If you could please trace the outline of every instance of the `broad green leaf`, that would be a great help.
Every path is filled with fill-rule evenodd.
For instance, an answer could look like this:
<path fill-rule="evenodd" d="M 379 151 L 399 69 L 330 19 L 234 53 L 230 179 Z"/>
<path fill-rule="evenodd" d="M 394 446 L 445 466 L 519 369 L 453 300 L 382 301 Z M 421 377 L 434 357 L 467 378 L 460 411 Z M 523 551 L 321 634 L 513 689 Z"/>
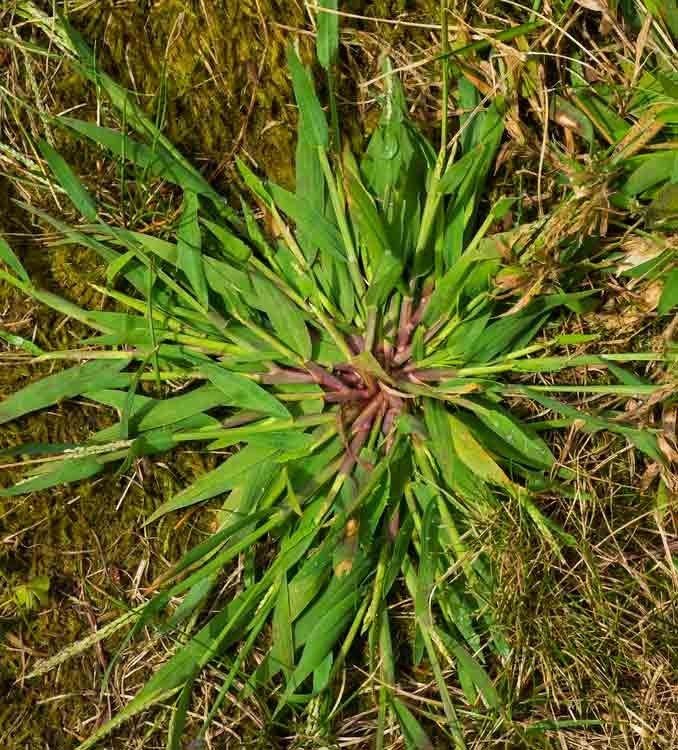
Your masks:
<path fill-rule="evenodd" d="M 285 695 L 280 701 L 284 703 L 312 672 L 318 668 L 332 650 L 349 623 L 359 600 L 357 591 L 353 591 L 328 609 L 316 621 L 306 641 L 304 648 L 297 665 L 293 672 Z"/>
<path fill-rule="evenodd" d="M 253 305 L 265 311 L 281 341 L 306 360 L 310 360 L 312 353 L 312 348 L 310 336 L 303 315 L 297 306 L 290 300 L 271 282 L 261 276 L 254 276 L 252 280 L 256 296 L 256 301 L 250 301 Z"/>
<path fill-rule="evenodd" d="M 95 458 L 91 457 L 83 457 L 81 458 L 68 458 L 62 461 L 42 465 L 41 473 L 21 479 L 16 484 L 9 488 L 0 490 L 0 497 L 14 496 L 43 490 L 60 485 L 80 481 L 94 476 L 103 470 L 104 464 Z"/>
<path fill-rule="evenodd" d="M 424 412 L 426 424 L 431 440 L 431 448 L 445 480 L 455 493 L 468 500 L 483 501 L 487 494 L 487 490 L 483 483 L 461 458 L 453 441 L 452 432 L 452 425 L 446 408 L 438 401 L 431 399 L 424 399 Z"/>
<path fill-rule="evenodd" d="M 294 670 L 295 656 L 294 643 L 287 578 L 285 574 L 278 593 L 278 597 L 273 616 L 272 625 L 272 641 L 271 658 L 287 677 Z"/>
<path fill-rule="evenodd" d="M 87 391 L 127 385 L 132 377 L 120 372 L 127 363 L 121 359 L 109 360 L 92 360 L 91 361 L 54 374 L 29 385 L 11 395 L 0 404 L 0 425 L 24 415 L 52 405 L 62 400 L 74 397 Z"/>
<path fill-rule="evenodd" d="M 142 432 L 174 424 L 193 416 L 200 415 L 207 411 L 224 403 L 223 392 L 217 387 L 209 385 L 200 387 L 179 396 L 165 399 L 152 399 L 136 394 L 133 399 L 130 411 L 130 428 L 132 432 Z M 128 394 L 122 391 L 95 388 L 84 391 L 83 395 L 95 401 L 114 407 L 120 412 L 125 408 Z M 99 431 L 94 436 L 98 443 L 117 438 L 116 425 Z"/>
<path fill-rule="evenodd" d="M 327 191 L 325 179 L 319 157 L 318 148 L 306 142 L 303 131 L 299 131 L 296 150 L 295 177 L 295 193 L 298 198 L 303 199 L 310 204 L 316 213 L 327 216 Z M 316 257 L 318 247 L 315 240 L 315 232 L 311 231 L 307 233 L 302 230 L 299 234 L 299 242 L 309 263 Z M 344 253 L 342 245 L 341 254 L 343 259 Z"/>
<path fill-rule="evenodd" d="M 34 356 L 39 356 L 45 354 L 43 350 L 31 341 L 22 337 L 0 328 L 0 339 L 4 341 L 11 346 L 25 351 Z"/>
<path fill-rule="evenodd" d="M 609 144 L 615 144 L 622 140 L 631 127 L 624 118 L 620 116 L 617 110 L 609 106 L 601 97 L 596 94 L 591 86 L 578 86 L 576 95 L 571 96 L 574 102 L 593 124 Z"/>
<path fill-rule="evenodd" d="M 331 66 L 335 64 L 339 46 L 339 17 L 336 12 L 338 8 L 338 0 L 319 0 L 317 11 L 317 53 L 318 61 L 325 70 L 329 70 Z"/>
<path fill-rule="evenodd" d="M 408 750 L 434 750 L 434 746 L 426 733 L 412 713 L 400 699 L 394 696 L 392 699 L 392 704 L 401 727 Z"/>
<path fill-rule="evenodd" d="M 527 311 L 523 311 L 497 320 L 490 324 L 484 329 L 483 334 L 470 344 L 470 349 L 466 354 L 468 363 L 484 363 L 492 360 L 504 353 L 508 353 L 512 349 L 519 349 L 528 344 L 542 327 L 545 316 Z"/>
<path fill-rule="evenodd" d="M 249 259 L 251 252 L 250 248 L 238 237 L 225 227 L 203 218 L 202 222 L 216 238 L 227 255 L 234 260 L 243 263 Z"/>
<path fill-rule="evenodd" d="M 354 222 L 359 232 L 361 240 L 367 252 L 366 260 L 373 270 L 377 267 L 384 253 L 391 252 L 387 230 L 383 223 L 382 218 L 372 198 L 367 191 L 360 178 L 355 161 L 351 158 L 344 158 L 346 185 L 349 209 Z"/>
<path fill-rule="evenodd" d="M 548 469 L 554 466 L 555 459 L 547 445 L 536 433 L 532 434 L 520 423 L 498 405 L 487 407 L 472 401 L 464 401 L 464 406 L 474 413 L 482 423 L 494 432 L 513 449 L 524 456 L 534 465 L 541 466 Z"/>
<path fill-rule="evenodd" d="M 290 614 L 293 623 L 314 599 L 326 583 L 331 571 L 332 555 L 325 550 L 320 550 L 310 557 L 304 564 L 296 575 L 291 580 L 289 584 Z"/>
<path fill-rule="evenodd" d="M 461 256 L 453 265 L 437 282 L 424 317 L 424 321 L 429 324 L 435 323 L 439 318 L 455 308 L 459 297 L 462 292 L 470 270 L 476 263 L 486 260 L 494 260 L 500 257 L 498 249 L 490 245 L 481 244 L 475 249 Z"/>
<path fill-rule="evenodd" d="M 278 207 L 294 221 L 299 232 L 315 244 L 322 253 L 326 253 L 342 262 L 346 262 L 345 254 L 340 233 L 336 226 L 317 210 L 307 196 L 291 193 L 272 183 L 269 188 Z"/>
<path fill-rule="evenodd" d="M 621 189 L 625 193 L 632 196 L 636 196 L 668 180 L 678 182 L 678 152 L 672 150 L 662 151 L 634 158 L 631 163 L 637 165 L 623 184 Z"/>
<path fill-rule="evenodd" d="M 186 275 L 200 304 L 206 309 L 209 303 L 207 282 L 202 257 L 202 240 L 198 216 L 199 203 L 197 194 L 187 191 L 184 195 L 182 211 L 177 229 L 177 253 L 179 267 Z"/>
<path fill-rule="evenodd" d="M 667 274 L 657 309 L 660 315 L 665 315 L 678 305 L 678 267 Z"/>
<path fill-rule="evenodd" d="M 240 158 L 236 158 L 236 164 L 243 180 L 245 184 L 260 201 L 269 208 L 273 207 L 273 202 L 269 192 L 265 184 Z"/>
<path fill-rule="evenodd" d="M 137 256 L 134 251 L 130 250 L 117 256 L 112 262 L 108 264 L 106 271 L 106 278 L 109 285 L 113 286 L 119 275 L 125 271 L 125 269 L 136 262 Z M 148 328 L 148 324 L 146 321 L 146 329 Z"/>
<path fill-rule="evenodd" d="M 289 45 L 287 53 L 287 59 L 292 78 L 295 97 L 299 108 L 300 128 L 308 144 L 316 147 L 327 148 L 329 140 L 328 126 L 325 116 L 317 97 L 311 77 L 302 64 L 293 47 Z"/>
<path fill-rule="evenodd" d="M 398 284 L 403 272 L 403 263 L 388 251 L 383 254 L 376 268 L 366 296 L 366 303 L 368 307 L 376 307 L 383 303 Z"/>
<path fill-rule="evenodd" d="M 252 447 L 257 447 L 263 450 L 274 449 L 273 460 L 278 463 L 286 463 L 294 460 L 306 458 L 315 441 L 313 435 L 297 430 L 284 429 L 280 431 L 259 434 L 251 437 L 248 441 Z"/>
<path fill-rule="evenodd" d="M 447 414 L 451 427 L 453 445 L 463 463 L 482 480 L 488 482 L 510 488 L 514 486 L 504 472 L 473 435 L 468 427 L 459 419 L 451 414 Z"/>
<path fill-rule="evenodd" d="M 268 446 L 248 445 L 231 456 L 215 469 L 204 474 L 188 487 L 163 504 L 147 519 L 146 524 L 151 523 L 166 514 L 210 499 L 231 490 L 240 485 L 254 467 L 273 456 L 278 449 L 274 446 Z"/>
<path fill-rule="evenodd" d="M 446 170 L 443 174 L 437 186 L 438 191 L 443 194 L 450 194 L 455 193 L 468 179 L 473 177 L 473 173 L 479 168 L 485 151 L 483 144 L 478 144 L 472 150 L 465 154 L 459 159 L 449 164 Z"/>
<path fill-rule="evenodd" d="M 188 619 L 195 611 L 198 607 L 204 603 L 216 584 L 218 578 L 214 575 L 205 577 L 192 586 L 168 619 L 162 626 L 162 633 L 169 633 Z"/>
<path fill-rule="evenodd" d="M 290 417 L 290 413 L 283 404 L 267 391 L 253 381 L 241 375 L 231 372 L 216 364 L 206 363 L 199 366 L 201 371 L 224 395 L 224 404 L 252 410 L 284 418 Z"/>
<path fill-rule="evenodd" d="M 672 230 L 678 229 L 678 173 L 675 181 L 664 185 L 654 196 L 647 213 L 647 224 L 649 228 L 655 228 L 666 233 Z"/>
<path fill-rule="evenodd" d="M 94 200 L 68 164 L 58 152 L 42 138 L 38 143 L 41 152 L 62 187 L 77 210 L 89 221 L 94 222 L 98 220 L 98 216 Z"/>
<path fill-rule="evenodd" d="M 461 646 L 458 645 L 453 647 L 453 653 L 457 661 L 457 665 L 461 674 L 462 670 L 466 675 L 474 684 L 481 696 L 486 706 L 498 712 L 501 708 L 501 701 L 496 689 L 486 672 L 483 668 L 467 650 Z"/>

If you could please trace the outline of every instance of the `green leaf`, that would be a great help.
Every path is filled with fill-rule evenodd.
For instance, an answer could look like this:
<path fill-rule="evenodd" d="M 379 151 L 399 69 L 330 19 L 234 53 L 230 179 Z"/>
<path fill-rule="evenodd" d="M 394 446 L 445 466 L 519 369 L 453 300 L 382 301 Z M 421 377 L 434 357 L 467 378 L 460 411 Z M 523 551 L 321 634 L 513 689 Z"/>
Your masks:
<path fill-rule="evenodd" d="M 319 0 L 317 11 L 317 53 L 318 61 L 325 70 L 329 70 L 336 60 L 339 46 L 339 17 L 336 12 L 338 8 L 338 0 Z M 331 12 L 324 12 L 323 9 L 326 9 Z"/>
<path fill-rule="evenodd" d="M 77 210 L 89 221 L 94 222 L 98 220 L 98 216 L 95 203 L 87 190 L 61 155 L 45 140 L 41 139 L 38 143 L 40 150 L 60 184 Z"/>
<path fill-rule="evenodd" d="M 147 519 L 146 524 L 151 523 L 167 513 L 193 505 L 215 497 L 235 488 L 245 481 L 250 471 L 277 452 L 277 447 L 271 446 L 247 445 L 225 461 L 217 468 L 203 475 L 192 484 L 156 509 L 152 515 Z"/>
<path fill-rule="evenodd" d="M 231 372 L 216 364 L 207 363 L 200 365 L 201 372 L 225 395 L 224 404 L 245 408 L 283 418 L 287 418 L 291 416 L 285 406 L 267 391 L 253 381 L 241 375 Z"/>
<path fill-rule="evenodd" d="M 156 149 L 162 150 L 164 160 L 174 164 L 179 173 L 183 178 L 183 182 L 177 182 L 183 189 L 191 189 L 188 184 L 193 182 L 196 193 L 208 195 L 214 202 L 221 214 L 233 215 L 220 198 L 199 173 L 162 132 L 137 103 L 132 95 L 105 73 L 98 69 L 96 57 L 93 51 L 83 38 L 65 19 L 60 17 L 59 31 L 63 31 L 67 35 L 69 51 L 74 50 L 77 57 L 76 68 L 108 96 L 111 102 L 123 116 L 125 122 L 145 138 L 153 143 Z M 54 31 L 54 24 L 50 20 L 48 32 L 51 36 Z"/>
<path fill-rule="evenodd" d="M 238 237 L 225 227 L 205 219 L 202 222 L 218 240 L 221 246 L 230 258 L 241 263 L 247 262 L 251 254 L 250 248 Z"/>
<path fill-rule="evenodd" d="M 670 312 L 678 303 L 678 267 L 667 274 L 657 309 L 660 315 L 664 315 Z"/>
<path fill-rule="evenodd" d="M 273 206 L 273 202 L 265 184 L 238 156 L 236 162 L 237 167 L 245 184 L 258 199 L 270 208 Z"/>
<path fill-rule="evenodd" d="M 367 260 L 373 268 L 377 266 L 383 254 L 390 251 L 390 245 L 387 230 L 383 223 L 381 216 L 372 198 L 363 184 L 357 171 L 357 167 L 351 158 L 344 158 L 346 187 L 349 207 L 354 222 L 359 231 L 361 240 L 367 251 Z"/>
<path fill-rule="evenodd" d="M 233 622 L 238 614 L 241 621 L 248 594 L 250 599 L 262 588 L 254 586 L 251 591 L 242 592 L 217 614 L 210 619 L 188 642 L 181 645 L 170 659 L 157 670 L 134 697 L 123 709 L 110 720 L 102 725 L 84 742 L 79 745 L 77 750 L 89 750 L 124 722 L 148 708 L 172 696 L 188 682 L 193 680 L 198 671 L 208 662 L 233 626 Z M 250 601 L 250 610 L 256 606 L 256 602 Z"/>
<path fill-rule="evenodd" d="M 195 193 L 189 191 L 184 194 L 182 211 L 177 230 L 177 255 L 179 267 L 186 275 L 201 305 L 207 310 L 209 303 L 207 282 L 202 257 L 202 240 L 198 216 L 198 210 L 199 206 L 198 197 Z"/>
<path fill-rule="evenodd" d="M 447 410 L 440 402 L 432 399 L 424 399 L 424 410 L 426 426 L 431 438 L 431 449 L 441 470 L 443 478 L 452 489 L 464 499 L 482 501 L 487 493 L 487 489 L 477 476 L 461 459 L 455 447 L 452 436 L 452 427 Z"/>
<path fill-rule="evenodd" d="M 193 687 L 193 681 L 189 680 L 183 687 L 180 693 L 179 698 L 171 716 L 168 729 L 167 750 L 182 750 L 182 738 L 184 731 L 192 697 Z"/>
<path fill-rule="evenodd" d="M 5 399 L 0 405 L 0 425 L 24 415 L 52 405 L 62 400 L 74 397 L 88 391 L 125 385 L 129 383 L 131 376 L 119 373 L 128 362 L 116 358 L 115 360 L 94 360 L 47 377 L 27 386 Z"/>
<path fill-rule="evenodd" d="M 11 346 L 25 351 L 35 356 L 39 356 L 45 354 L 43 350 L 31 341 L 22 337 L 0 328 L 0 339 L 1 339 Z"/>
<path fill-rule="evenodd" d="M 467 678 L 471 680 L 477 689 L 487 707 L 499 711 L 501 708 L 501 701 L 496 689 L 486 672 L 471 654 L 466 649 L 459 645 L 455 645 L 452 649 L 454 655 L 457 661 L 457 665 L 460 672 L 464 672 Z"/>
<path fill-rule="evenodd" d="M 660 463 L 664 463 L 664 458 L 658 447 L 656 438 L 652 431 L 632 428 L 611 420 L 589 414 L 583 411 L 546 396 L 535 390 L 528 387 L 517 388 L 521 394 L 565 417 L 581 424 L 585 430 L 593 433 L 604 430 L 623 435 L 645 454 Z"/>
<path fill-rule="evenodd" d="M 112 261 L 108 265 L 106 269 L 106 278 L 109 285 L 113 286 L 116 280 L 120 274 L 125 272 L 128 267 L 136 262 L 137 255 L 134 251 L 131 250 L 119 255 Z M 146 320 L 144 328 L 148 329 L 148 323 Z"/>
<path fill-rule="evenodd" d="M 282 670 L 287 678 L 294 668 L 295 654 L 287 578 L 285 574 L 278 593 L 278 597 L 274 612 L 272 624 L 272 639 L 271 658 Z"/>
<path fill-rule="evenodd" d="M 7 266 L 13 270 L 21 280 L 29 284 L 31 283 L 30 277 L 19 260 L 6 241 L 0 235 L 0 260 L 7 264 Z"/>
<path fill-rule="evenodd" d="M 379 263 L 374 272 L 373 278 L 370 284 L 365 300 L 368 307 L 376 307 L 382 304 L 396 287 L 398 284 L 403 272 L 403 263 L 388 251 L 383 254 Z"/>
<path fill-rule="evenodd" d="M 513 449 L 524 456 L 534 465 L 549 469 L 553 467 L 555 459 L 548 446 L 538 435 L 531 433 L 508 413 L 496 405 L 489 407 L 470 401 L 464 401 L 464 406 L 474 413 L 482 423 L 494 432 Z"/>
<path fill-rule="evenodd" d="M 93 457 L 84 457 L 82 458 L 68 458 L 62 461 L 42 465 L 43 470 L 38 474 L 21 479 L 16 484 L 9 488 L 0 490 L 0 497 L 15 496 L 40 491 L 63 484 L 77 482 L 94 476 L 103 470 L 105 464 Z M 45 468 L 50 469 L 45 472 Z"/>
<path fill-rule="evenodd" d="M 222 405 L 224 400 L 222 391 L 216 387 L 207 385 L 175 397 L 163 399 L 152 399 L 135 393 L 130 406 L 130 428 L 133 433 L 143 432 L 175 424 L 188 418 L 200 415 L 212 408 Z M 121 412 L 126 408 L 128 394 L 122 391 L 104 389 L 86 390 L 83 394 L 89 399 L 109 405 Z M 98 443 L 116 439 L 118 426 L 113 426 L 96 432 L 94 438 Z M 205 417 L 208 423 L 212 421 L 210 417 Z"/>
<path fill-rule="evenodd" d="M 500 257 L 498 249 L 492 245 L 485 245 L 481 243 L 475 249 L 463 254 L 437 282 L 424 317 L 424 321 L 429 324 L 435 323 L 441 316 L 454 309 L 461 294 L 470 271 L 476 263 L 486 260 L 494 260 Z"/>
<path fill-rule="evenodd" d="M 13 595 L 14 600 L 19 608 L 25 611 L 29 611 L 47 606 L 49 599 L 50 580 L 48 576 L 43 575 L 35 577 L 26 583 L 14 588 Z"/>
<path fill-rule="evenodd" d="M 361 246 L 364 250 L 363 259 L 364 266 L 370 269 L 370 284 L 366 299 L 367 307 L 379 306 L 393 290 L 403 272 L 403 260 L 391 247 L 387 228 L 372 198 L 361 181 L 353 157 L 346 157 L 345 162 L 345 178 L 351 216 L 358 231 Z"/>
<path fill-rule="evenodd" d="M 287 53 L 287 59 L 291 74 L 294 91 L 300 114 L 300 128 L 306 141 L 310 145 L 322 148 L 327 148 L 329 141 L 329 133 L 326 119 L 316 94 L 311 77 L 300 61 L 293 47 L 289 45 Z"/>
<path fill-rule="evenodd" d="M 271 282 L 260 276 L 253 276 L 253 284 L 256 295 L 256 301 L 250 302 L 266 313 L 280 339 L 291 349 L 308 361 L 312 355 L 312 346 L 310 337 L 303 315 L 297 306 L 290 300 Z"/>
<path fill-rule="evenodd" d="M 293 692 L 320 666 L 331 651 L 348 625 L 354 612 L 358 600 L 358 591 L 353 591 L 325 611 L 323 615 L 316 620 L 308 638 L 298 663 L 292 674 L 286 693 L 281 700 L 281 704 L 285 703 Z"/>
<path fill-rule="evenodd" d="M 512 484 L 506 475 L 496 462 L 486 451 L 473 435 L 468 427 L 459 419 L 451 414 L 447 414 L 451 427 L 453 445 L 463 463 L 483 481 L 510 488 Z"/>
<path fill-rule="evenodd" d="M 316 209 L 310 199 L 305 196 L 292 193 L 274 184 L 270 184 L 269 189 L 278 207 L 294 221 L 299 232 L 313 242 L 321 251 L 345 263 L 346 257 L 342 242 L 341 236 L 336 226 Z"/>
<path fill-rule="evenodd" d="M 434 750 L 434 746 L 424 730 L 414 716 L 403 702 L 398 698 L 394 696 L 392 699 L 392 704 L 401 727 L 408 750 Z"/>
<path fill-rule="evenodd" d="M 678 151 L 662 151 L 636 158 L 631 163 L 638 164 L 623 184 L 621 189 L 625 193 L 632 196 L 638 195 L 668 180 L 678 181 Z"/>
<path fill-rule="evenodd" d="M 124 158 L 131 162 L 138 168 L 179 186 L 184 190 L 213 197 L 215 193 L 202 178 L 171 155 L 156 141 L 152 148 L 131 138 L 121 132 L 69 117 L 60 116 L 58 122 L 104 147 L 120 158 Z"/>
<path fill-rule="evenodd" d="M 496 320 L 485 328 L 482 335 L 470 343 L 470 348 L 466 353 L 467 361 L 471 363 L 485 363 L 509 351 L 513 348 L 520 348 L 527 345 L 543 325 L 544 316 L 537 313 L 532 313 L 525 311 Z M 520 346 L 515 342 L 521 342 Z"/>

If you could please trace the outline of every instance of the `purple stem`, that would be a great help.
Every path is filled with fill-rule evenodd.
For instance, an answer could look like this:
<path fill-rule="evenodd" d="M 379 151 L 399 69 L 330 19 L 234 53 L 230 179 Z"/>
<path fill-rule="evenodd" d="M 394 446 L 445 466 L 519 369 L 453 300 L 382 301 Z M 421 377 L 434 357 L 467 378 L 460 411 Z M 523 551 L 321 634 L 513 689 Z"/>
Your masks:
<path fill-rule="evenodd" d="M 261 376 L 261 382 L 264 384 L 279 384 L 316 383 L 315 379 L 311 374 L 297 370 L 276 368 Z"/>
<path fill-rule="evenodd" d="M 405 297 L 402 302 L 401 306 L 397 339 L 396 344 L 397 351 L 399 352 L 403 351 L 408 344 L 412 330 L 411 320 L 412 314 L 412 299 L 408 297 Z"/>
<path fill-rule="evenodd" d="M 456 377 L 457 371 L 452 369 L 444 368 L 431 368 L 418 370 L 414 369 L 410 371 L 406 370 L 410 379 L 415 379 L 422 382 L 427 382 L 443 380 L 443 379 Z"/>
<path fill-rule="evenodd" d="M 380 393 L 370 401 L 362 411 L 354 422 L 352 428 L 352 432 L 355 433 L 362 431 L 368 431 L 371 429 L 375 416 L 381 407 L 383 402 L 383 397 Z"/>
<path fill-rule="evenodd" d="M 428 306 L 433 292 L 433 286 L 431 285 L 423 290 L 421 298 L 416 310 L 412 316 L 412 317 L 410 322 L 413 330 L 421 322 Z"/>
<path fill-rule="evenodd" d="M 323 386 L 331 390 L 338 391 L 344 391 L 348 388 L 340 379 L 331 374 L 321 366 L 309 361 L 306 363 L 306 367 L 313 377 L 314 381 L 319 385 Z"/>
<path fill-rule="evenodd" d="M 341 474 L 348 475 L 355 465 L 359 453 L 367 439 L 368 435 L 368 431 L 360 431 L 352 439 L 343 460 L 339 471 Z"/>
<path fill-rule="evenodd" d="M 327 392 L 324 394 L 324 398 L 327 403 L 333 403 L 354 402 L 367 399 L 371 396 L 370 392 L 365 390 L 349 389 L 347 388 L 340 392 L 339 391 Z"/>

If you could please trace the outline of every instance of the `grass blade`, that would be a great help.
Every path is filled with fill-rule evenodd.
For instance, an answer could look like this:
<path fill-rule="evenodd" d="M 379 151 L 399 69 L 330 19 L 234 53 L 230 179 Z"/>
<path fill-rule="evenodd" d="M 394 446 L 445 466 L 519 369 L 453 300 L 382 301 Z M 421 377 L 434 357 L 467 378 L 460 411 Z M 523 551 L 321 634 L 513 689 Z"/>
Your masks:
<path fill-rule="evenodd" d="M 89 221 L 94 222 L 98 220 L 97 210 L 94 200 L 68 164 L 50 144 L 41 138 L 38 144 L 40 150 L 60 184 L 77 210 Z"/>
<path fill-rule="evenodd" d="M 198 217 L 198 196 L 191 192 L 185 192 L 182 210 L 177 231 L 177 252 L 180 268 L 186 275 L 199 303 L 206 309 L 209 304 L 207 283 L 201 250 L 202 246 L 202 240 Z"/>
<path fill-rule="evenodd" d="M 24 415 L 52 405 L 62 400 L 74 397 L 88 391 L 128 384 L 131 376 L 120 373 L 126 363 L 124 360 L 95 360 L 52 375 L 29 385 L 5 399 L 0 405 L 0 425 Z"/>

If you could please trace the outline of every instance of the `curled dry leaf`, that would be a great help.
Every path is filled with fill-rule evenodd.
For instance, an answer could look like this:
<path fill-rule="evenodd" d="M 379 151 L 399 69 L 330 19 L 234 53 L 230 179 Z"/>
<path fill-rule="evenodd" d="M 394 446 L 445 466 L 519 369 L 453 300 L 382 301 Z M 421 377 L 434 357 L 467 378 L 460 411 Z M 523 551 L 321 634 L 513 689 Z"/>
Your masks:
<path fill-rule="evenodd" d="M 656 309 L 662 294 L 663 288 L 663 281 L 654 281 L 646 286 L 642 291 L 640 297 L 640 305 L 644 310 L 651 311 L 657 310 Z"/>
<path fill-rule="evenodd" d="M 607 14 L 608 10 L 607 3 L 603 0 L 576 0 L 576 4 L 583 8 L 597 12 Z"/>

